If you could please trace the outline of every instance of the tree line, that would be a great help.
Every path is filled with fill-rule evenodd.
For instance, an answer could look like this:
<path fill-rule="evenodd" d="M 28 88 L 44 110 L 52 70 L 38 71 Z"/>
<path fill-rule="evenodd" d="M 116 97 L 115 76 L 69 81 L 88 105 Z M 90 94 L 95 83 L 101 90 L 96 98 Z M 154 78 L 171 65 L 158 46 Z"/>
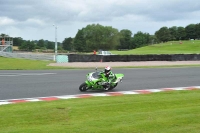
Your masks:
<path fill-rule="evenodd" d="M 88 25 L 85 27 L 81 29 L 79 29 L 75 37 L 74 38 L 70 37 L 64 39 L 62 43 L 58 43 L 58 50 L 76 51 L 81 52 L 85 52 L 102 49 L 103 50 L 124 50 L 133 49 L 157 43 L 171 41 L 185 40 L 194 39 L 200 39 L 200 23 L 196 24 L 190 24 L 185 27 L 178 26 L 169 27 L 169 28 L 165 26 L 160 28 L 158 31 L 156 31 L 154 35 L 150 35 L 149 33 L 144 33 L 140 31 L 134 34 L 129 30 L 127 29 L 119 30 L 110 26 L 103 26 L 99 24 L 94 24 Z M 20 37 L 16 37 L 14 38 L 13 39 L 13 44 L 14 46 L 18 46 L 20 50 L 33 51 L 31 50 L 40 49 L 50 49 L 54 50 L 55 46 L 55 42 L 53 42 L 46 40 L 41 39 L 39 40 L 32 41 L 28 40 L 24 40 Z M 1 34 L 1 36 L 5 35 L 6 34 Z"/>
<path fill-rule="evenodd" d="M 139 31 L 133 35 L 131 31 L 127 29 L 122 29 L 124 30 L 119 31 L 116 29 L 109 26 L 103 26 L 99 24 L 96 24 L 88 25 L 77 32 L 75 38 L 65 38 L 63 42 L 62 42 L 64 50 L 65 49 L 71 51 L 71 50 L 80 51 L 89 51 L 102 49 L 107 50 L 120 50 L 133 49 L 157 43 L 165 42 L 170 41 L 186 40 L 193 39 L 200 39 L 200 23 L 196 24 L 190 24 L 185 27 L 178 26 L 180 27 L 174 26 L 169 28 L 165 26 L 160 28 L 158 31 L 156 31 L 154 35 L 150 35 L 149 33 L 144 33 L 140 31 Z"/>
<path fill-rule="evenodd" d="M 33 41 L 27 40 L 22 40 L 24 39 L 20 37 L 17 37 L 13 38 L 13 46 L 18 46 L 19 50 L 32 51 L 36 49 L 44 50 L 49 49 L 50 49 L 54 50 L 55 44 L 55 42 L 50 41 L 41 39 L 39 40 L 31 40 Z M 60 45 L 58 48 L 58 49 L 62 49 Z M 58 44 L 60 44 L 59 42 Z"/>

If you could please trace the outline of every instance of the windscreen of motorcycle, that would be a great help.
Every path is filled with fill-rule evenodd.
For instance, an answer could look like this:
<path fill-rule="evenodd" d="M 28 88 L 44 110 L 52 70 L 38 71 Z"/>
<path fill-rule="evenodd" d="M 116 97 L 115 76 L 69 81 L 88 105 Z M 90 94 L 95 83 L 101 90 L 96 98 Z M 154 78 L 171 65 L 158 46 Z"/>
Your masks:
<path fill-rule="evenodd" d="M 98 79 L 102 77 L 100 73 L 101 72 L 93 72 L 92 75 L 93 78 Z"/>

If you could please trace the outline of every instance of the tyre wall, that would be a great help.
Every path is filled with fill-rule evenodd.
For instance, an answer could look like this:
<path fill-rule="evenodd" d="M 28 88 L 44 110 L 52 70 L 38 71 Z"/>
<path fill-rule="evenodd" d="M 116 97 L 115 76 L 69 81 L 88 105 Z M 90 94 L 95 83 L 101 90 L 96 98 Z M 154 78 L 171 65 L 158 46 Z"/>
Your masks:
<path fill-rule="evenodd" d="M 68 58 L 69 62 L 123 62 L 140 61 L 195 61 L 200 60 L 200 54 L 175 54 L 151 55 L 111 55 L 107 56 L 97 55 L 83 55 L 75 54 L 71 54 L 67 56 L 69 57 Z"/>

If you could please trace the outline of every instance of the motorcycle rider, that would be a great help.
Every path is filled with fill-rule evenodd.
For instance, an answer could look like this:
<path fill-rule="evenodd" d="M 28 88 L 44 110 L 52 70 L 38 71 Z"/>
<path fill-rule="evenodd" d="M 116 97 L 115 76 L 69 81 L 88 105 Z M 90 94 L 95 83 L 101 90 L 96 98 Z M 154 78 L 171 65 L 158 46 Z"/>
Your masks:
<path fill-rule="evenodd" d="M 104 75 L 107 79 L 107 81 L 105 82 L 107 82 L 105 86 L 104 85 L 104 90 L 108 90 L 110 87 L 110 85 L 111 81 L 115 79 L 115 74 L 112 73 L 111 68 L 110 66 L 106 66 L 103 73 L 104 73 Z"/>

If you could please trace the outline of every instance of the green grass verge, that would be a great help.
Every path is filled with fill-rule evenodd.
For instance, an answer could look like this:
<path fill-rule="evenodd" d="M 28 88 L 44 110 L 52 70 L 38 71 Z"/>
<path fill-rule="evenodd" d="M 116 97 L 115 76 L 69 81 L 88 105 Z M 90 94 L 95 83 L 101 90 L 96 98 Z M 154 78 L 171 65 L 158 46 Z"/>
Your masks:
<path fill-rule="evenodd" d="M 83 99 L 57 100 L 59 101 L 28 103 L 14 104 L 4 105 L 0 106 L 0 133 L 9 133 L 7 132 L 17 133 L 80 133 L 148 133 L 199 133 L 200 129 L 200 90 L 193 90 L 191 91 L 178 91 L 164 92 L 141 95 L 125 95 L 113 97 L 95 97 Z"/>
<path fill-rule="evenodd" d="M 64 69 L 63 67 L 59 67 L 47 66 L 49 64 L 53 62 L 54 61 L 42 61 L 36 60 L 20 59 L 12 58 L 0 57 L 0 70 L 38 70 L 42 69 L 40 70 L 49 69 Z"/>
<path fill-rule="evenodd" d="M 135 54 L 138 55 L 155 54 L 195 54 L 200 53 L 200 42 L 199 40 L 195 40 L 193 41 L 182 41 L 182 43 L 181 45 L 179 41 L 172 41 L 164 43 L 157 44 L 151 45 L 150 45 L 143 47 L 131 50 L 125 51 L 110 51 L 114 54 L 125 55 L 131 55 Z"/>

